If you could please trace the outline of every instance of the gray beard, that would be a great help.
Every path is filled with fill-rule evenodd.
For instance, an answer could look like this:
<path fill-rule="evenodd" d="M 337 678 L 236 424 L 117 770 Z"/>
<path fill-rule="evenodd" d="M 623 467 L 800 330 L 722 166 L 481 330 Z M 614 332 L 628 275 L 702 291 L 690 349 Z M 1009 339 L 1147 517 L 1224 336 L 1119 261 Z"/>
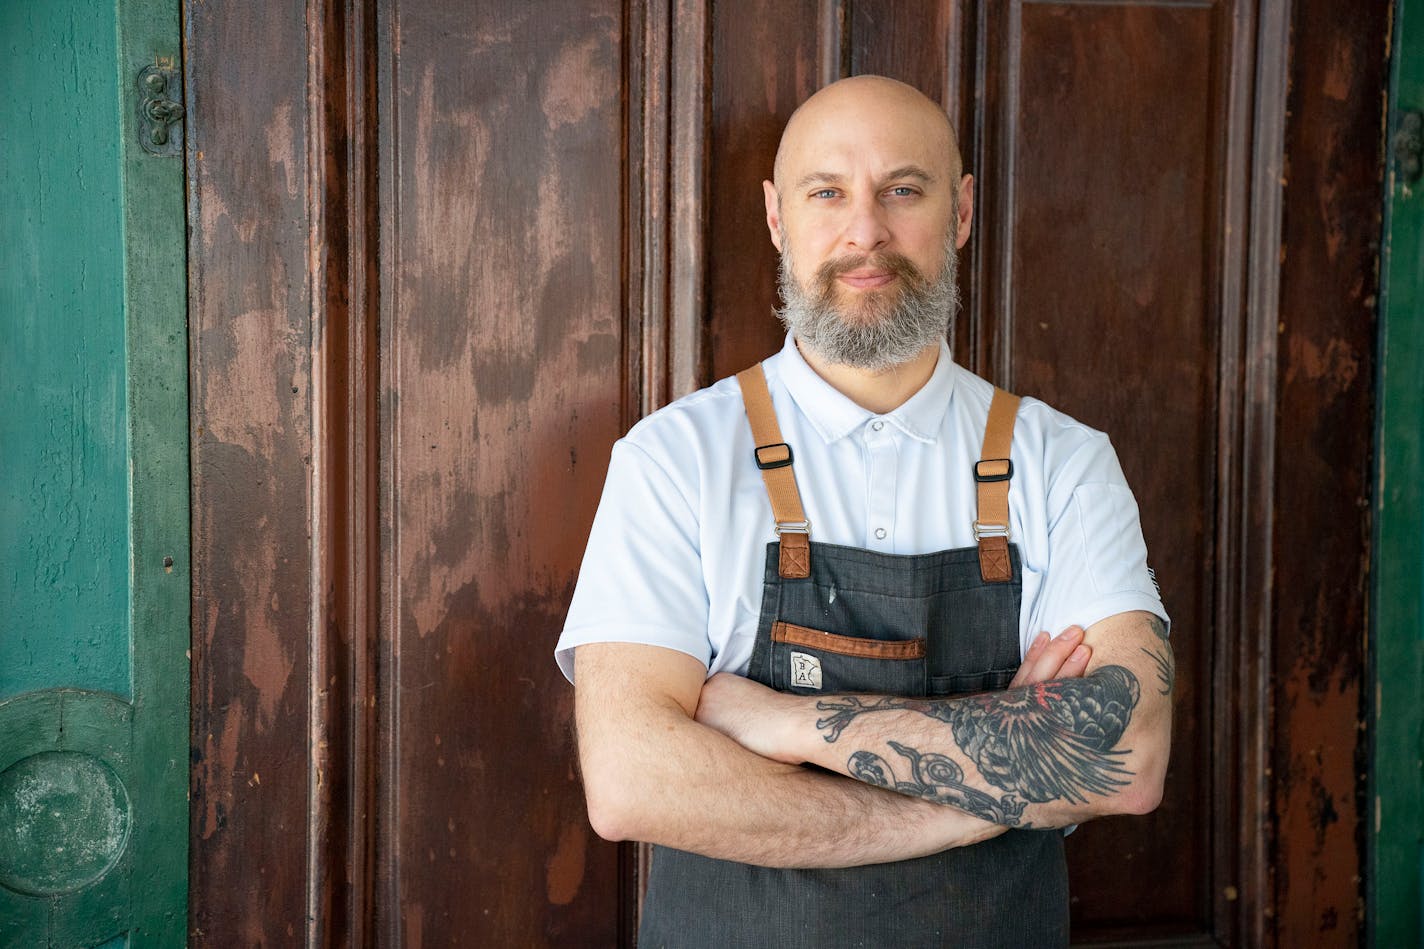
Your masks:
<path fill-rule="evenodd" d="M 852 267 L 835 267 L 837 261 L 827 261 L 809 281 L 815 288 L 813 293 L 799 285 L 792 272 L 791 249 L 783 234 L 779 274 L 781 305 L 776 314 L 800 343 L 831 363 L 877 372 L 902 365 L 949 334 L 960 302 L 957 284 L 957 256 L 952 235 L 946 242 L 943 265 L 936 279 L 930 283 L 907 260 L 902 260 L 899 279 L 887 295 L 865 294 L 859 315 L 847 314 L 836 298 L 835 274 Z"/>

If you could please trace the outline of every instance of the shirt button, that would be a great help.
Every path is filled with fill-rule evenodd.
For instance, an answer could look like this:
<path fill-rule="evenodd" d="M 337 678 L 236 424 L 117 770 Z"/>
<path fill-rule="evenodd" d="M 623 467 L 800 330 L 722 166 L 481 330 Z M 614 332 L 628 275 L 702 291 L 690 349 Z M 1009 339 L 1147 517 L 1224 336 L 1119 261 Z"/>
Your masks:
<path fill-rule="evenodd" d="M 886 529 L 882 528 L 877 528 L 874 533 L 876 538 L 883 540 L 887 535 Z"/>
<path fill-rule="evenodd" d="M 884 426 L 884 422 L 880 420 L 875 420 L 871 425 L 872 430 L 878 432 L 882 430 Z"/>

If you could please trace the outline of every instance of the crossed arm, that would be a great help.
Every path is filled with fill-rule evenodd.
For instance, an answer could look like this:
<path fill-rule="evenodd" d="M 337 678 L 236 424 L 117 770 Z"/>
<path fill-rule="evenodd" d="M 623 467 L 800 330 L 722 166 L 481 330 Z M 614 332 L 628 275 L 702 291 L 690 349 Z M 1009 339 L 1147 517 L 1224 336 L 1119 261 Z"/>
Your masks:
<path fill-rule="evenodd" d="M 738 677 L 714 676 L 703 691 L 696 718 L 763 756 L 782 762 L 808 762 L 906 796 L 931 801 L 1005 827 L 1061 827 L 1105 814 L 1150 812 L 1160 800 L 1170 741 L 1170 702 L 1175 665 L 1162 622 L 1150 613 L 1132 612 L 1108 618 L 1086 632 L 1094 656 L 1085 676 L 1023 683 L 1004 691 L 944 699 L 916 699 L 874 695 L 798 696 L 780 694 Z"/>
<path fill-rule="evenodd" d="M 833 774 L 805 769 L 790 755 L 781 761 L 753 752 L 724 733 L 725 723 L 697 721 L 699 699 L 716 702 L 718 676 L 704 687 L 705 667 L 688 655 L 654 646 L 610 643 L 580 646 L 576 652 L 576 715 L 580 755 L 590 819 L 597 833 L 610 840 L 637 839 L 735 861 L 771 866 L 848 866 L 906 859 L 985 840 L 1007 828 L 969 812 Z M 1077 648 L 1080 634 L 1071 633 L 1050 642 L 1040 637 L 1028 654 L 1014 685 L 1082 675 L 1091 651 Z M 742 678 L 727 677 L 755 689 L 762 688 Z M 788 698 L 763 689 L 773 700 Z"/>

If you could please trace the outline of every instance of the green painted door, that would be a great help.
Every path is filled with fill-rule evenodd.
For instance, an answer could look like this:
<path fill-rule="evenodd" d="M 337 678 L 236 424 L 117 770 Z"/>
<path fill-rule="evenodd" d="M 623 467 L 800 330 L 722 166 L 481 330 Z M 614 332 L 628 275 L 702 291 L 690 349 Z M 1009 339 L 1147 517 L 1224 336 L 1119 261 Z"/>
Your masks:
<path fill-rule="evenodd" d="M 1374 813 L 1369 882 L 1371 946 L 1424 946 L 1424 731 L 1424 177 L 1419 166 L 1424 120 L 1424 0 L 1400 0 L 1395 7 L 1388 119 L 1390 153 L 1387 172 L 1381 282 L 1376 528 L 1374 567 L 1373 665 L 1376 678 L 1371 780 Z"/>
<path fill-rule="evenodd" d="M 181 946 L 186 932 L 188 735 L 188 484 L 182 126 L 176 102 L 181 102 L 180 9 L 176 1 L 0 0 L 0 352 L 0 947 Z"/>

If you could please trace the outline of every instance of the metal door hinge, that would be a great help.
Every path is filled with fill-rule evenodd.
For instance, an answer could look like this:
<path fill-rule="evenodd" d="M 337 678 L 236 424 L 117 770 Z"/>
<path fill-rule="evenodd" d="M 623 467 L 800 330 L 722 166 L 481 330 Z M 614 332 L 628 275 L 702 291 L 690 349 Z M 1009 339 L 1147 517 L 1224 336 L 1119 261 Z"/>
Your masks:
<path fill-rule="evenodd" d="M 1402 114 L 1393 142 L 1393 153 L 1397 174 L 1407 184 L 1412 183 L 1421 177 L 1421 151 L 1424 151 L 1424 116 L 1419 112 L 1413 111 Z"/>
<path fill-rule="evenodd" d="M 140 143 L 144 150 L 155 155 L 178 156 L 182 154 L 182 121 L 185 111 L 177 98 L 182 88 L 175 68 L 169 65 L 148 65 L 138 74 L 137 81 L 139 96 L 139 129 Z"/>

